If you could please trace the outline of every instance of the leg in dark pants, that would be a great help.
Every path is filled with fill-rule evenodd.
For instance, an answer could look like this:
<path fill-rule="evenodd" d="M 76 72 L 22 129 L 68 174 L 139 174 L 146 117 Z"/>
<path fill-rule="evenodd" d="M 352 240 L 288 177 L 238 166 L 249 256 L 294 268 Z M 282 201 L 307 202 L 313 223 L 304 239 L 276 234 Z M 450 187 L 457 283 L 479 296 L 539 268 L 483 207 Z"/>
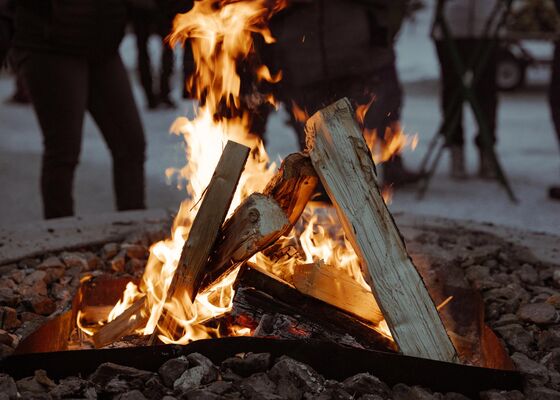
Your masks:
<path fill-rule="evenodd" d="M 86 107 L 88 94 L 88 63 L 82 58 L 57 54 L 30 52 L 18 49 L 15 57 L 19 70 L 24 78 L 43 134 L 44 149 L 41 176 L 41 187 L 45 219 L 69 216 L 74 214 L 72 191 L 74 174 L 79 158 L 81 143 L 83 119 Z"/>
<path fill-rule="evenodd" d="M 137 56 L 137 62 L 141 85 L 143 87 L 147 102 L 150 109 L 157 107 L 157 98 L 154 93 L 153 86 L 153 80 L 152 75 L 151 62 L 148 50 L 148 41 L 151 33 L 152 19 L 149 13 L 144 11 L 135 11 L 132 20 L 133 28 L 136 36 Z"/>
<path fill-rule="evenodd" d="M 91 113 L 108 145 L 113 159 L 113 168 L 114 188 L 118 210 L 140 209 L 145 208 L 144 179 L 145 142 L 142 125 L 134 99 L 126 71 L 119 54 L 118 53 L 106 59 L 90 63 L 88 108 Z"/>
<path fill-rule="evenodd" d="M 170 45 L 164 40 L 172 29 L 172 20 L 162 15 L 160 18 L 161 20 L 158 24 L 158 34 L 162 40 L 161 68 L 160 73 L 160 98 L 162 102 L 169 106 L 174 106 L 174 104 L 170 97 L 170 81 L 173 70 L 174 58 L 174 52 Z"/>
<path fill-rule="evenodd" d="M 552 70 L 548 96 L 549 96 L 549 102 L 551 115 L 553 123 L 559 143 L 560 145 L 560 42 L 555 42 L 554 56 L 552 66 Z M 553 186 L 549 188 L 549 196 L 554 199 L 560 200 L 560 186 Z"/>

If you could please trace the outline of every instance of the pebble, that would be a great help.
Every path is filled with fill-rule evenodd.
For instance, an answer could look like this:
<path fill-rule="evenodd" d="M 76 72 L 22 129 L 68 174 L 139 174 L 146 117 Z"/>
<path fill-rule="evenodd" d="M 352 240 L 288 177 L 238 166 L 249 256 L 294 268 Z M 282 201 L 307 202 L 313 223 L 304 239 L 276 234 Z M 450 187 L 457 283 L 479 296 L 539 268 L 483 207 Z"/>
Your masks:
<path fill-rule="evenodd" d="M 86 257 L 82 253 L 78 252 L 66 252 L 61 254 L 61 258 L 64 263 L 68 268 L 75 267 L 79 267 L 82 271 L 87 271 L 89 267 Z"/>
<path fill-rule="evenodd" d="M 164 384 L 168 387 L 172 388 L 175 381 L 182 375 L 184 371 L 188 368 L 189 364 L 185 356 L 175 358 L 167 361 L 159 368 L 158 372 Z"/>
<path fill-rule="evenodd" d="M 521 320 L 535 323 L 536 324 L 548 324 L 556 321 L 557 317 L 556 309 L 551 305 L 547 303 L 535 303 L 531 304 L 526 304 L 521 306 L 518 311 L 517 315 Z"/>
<path fill-rule="evenodd" d="M 548 381 L 548 372 L 547 368 L 543 365 L 537 362 L 530 359 L 524 354 L 517 352 L 512 355 L 511 357 L 514 362 L 516 366 L 533 384 L 542 385 L 546 384 Z"/>

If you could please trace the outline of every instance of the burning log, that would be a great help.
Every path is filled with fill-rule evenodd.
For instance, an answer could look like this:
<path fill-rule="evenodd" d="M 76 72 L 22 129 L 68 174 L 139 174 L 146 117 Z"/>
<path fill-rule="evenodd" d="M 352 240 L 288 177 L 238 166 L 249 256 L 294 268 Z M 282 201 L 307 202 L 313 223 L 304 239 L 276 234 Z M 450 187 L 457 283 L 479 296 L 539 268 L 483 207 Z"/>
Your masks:
<path fill-rule="evenodd" d="M 93 335 L 92 339 L 96 347 L 99 348 L 109 344 L 121 338 L 122 337 L 132 333 L 137 329 L 141 328 L 147 321 L 147 317 L 143 313 L 145 306 L 145 297 L 143 297 L 137 301 L 116 318 Z"/>
<path fill-rule="evenodd" d="M 380 193 L 375 176 L 375 167 L 365 142 L 353 115 L 348 99 L 342 99 L 312 116 L 306 124 L 307 146 L 313 164 L 337 211 L 347 237 L 360 258 L 364 273 L 396 343 L 403 354 L 445 361 L 457 361 L 457 355 L 422 279 L 409 257 L 402 237 Z"/>
<path fill-rule="evenodd" d="M 231 203 L 238 182 L 246 162 L 250 149 L 233 141 L 228 141 L 212 177 L 190 231 L 189 236 L 183 247 L 178 265 L 167 293 L 167 301 L 182 293 L 186 293 L 192 300 L 204 275 L 204 270 L 212 249 Z M 97 347 L 107 344 L 105 338 L 114 340 L 121 337 L 129 332 L 130 326 L 117 319 L 104 326 L 97 334 L 99 339 L 95 341 Z M 144 298 L 135 302 L 125 313 L 130 310 L 126 320 L 140 321 L 145 302 Z M 163 319 L 165 311 L 159 319 L 165 321 L 166 329 L 173 329 L 171 318 Z"/>
<path fill-rule="evenodd" d="M 229 318 L 233 324 L 251 329 L 256 335 L 289 338 L 314 338 L 326 340 L 337 343 L 343 343 L 357 347 L 386 350 L 394 348 L 394 344 L 389 340 L 374 330 L 372 326 L 359 321 L 351 316 L 323 302 L 308 296 L 304 295 L 269 273 L 259 270 L 254 266 L 245 266 L 239 273 L 235 286 L 236 292 Z"/>
<path fill-rule="evenodd" d="M 373 323 L 378 323 L 383 320 L 383 316 L 371 292 L 367 290 L 346 274 L 322 263 L 296 265 L 293 277 L 293 284 L 299 292 L 318 299 L 354 315 L 366 321 Z"/>
<path fill-rule="evenodd" d="M 262 251 L 274 243 L 281 236 L 288 233 L 299 218 L 313 195 L 318 182 L 318 178 L 308 156 L 301 153 L 293 153 L 286 157 L 275 176 L 271 179 L 265 189 L 263 194 L 254 194 L 248 197 L 236 210 L 232 216 L 224 225 L 213 255 L 206 269 L 207 273 L 201 288 L 206 288 L 218 278 L 241 264 L 258 252 Z"/>

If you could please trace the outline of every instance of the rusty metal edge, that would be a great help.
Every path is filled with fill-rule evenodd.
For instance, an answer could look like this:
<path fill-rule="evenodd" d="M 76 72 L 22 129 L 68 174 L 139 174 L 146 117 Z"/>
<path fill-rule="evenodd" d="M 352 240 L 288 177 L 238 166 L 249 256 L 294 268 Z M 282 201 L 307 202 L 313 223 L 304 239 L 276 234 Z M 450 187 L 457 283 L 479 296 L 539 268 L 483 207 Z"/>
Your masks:
<path fill-rule="evenodd" d="M 236 354 L 250 352 L 269 352 L 275 357 L 286 355 L 308 364 L 327 378 L 341 380 L 360 372 L 370 372 L 391 386 L 400 383 L 423 386 L 439 392 L 458 392 L 473 398 L 478 398 L 479 392 L 492 389 L 505 390 L 521 390 L 523 381 L 520 372 L 476 367 L 418 358 L 383 352 L 344 347 L 336 344 L 314 340 L 283 340 L 264 338 L 242 337 L 230 337 L 226 338 L 199 340 L 185 346 L 171 345 L 113 349 L 89 350 L 14 355 L 0 362 L 0 371 L 8 374 L 17 379 L 32 375 L 36 369 L 45 369 L 51 378 L 58 379 L 66 376 L 77 375 L 86 376 L 93 372 L 101 363 L 110 362 L 146 370 L 155 371 L 168 359 L 196 352 L 204 354 L 216 364 Z"/>

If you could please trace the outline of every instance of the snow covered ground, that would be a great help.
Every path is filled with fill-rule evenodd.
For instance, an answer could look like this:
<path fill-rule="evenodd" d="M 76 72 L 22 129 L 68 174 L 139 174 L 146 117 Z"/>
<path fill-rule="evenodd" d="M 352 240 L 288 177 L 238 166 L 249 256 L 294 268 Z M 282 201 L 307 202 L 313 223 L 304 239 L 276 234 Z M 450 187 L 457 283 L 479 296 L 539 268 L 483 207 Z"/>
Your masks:
<path fill-rule="evenodd" d="M 443 159 L 425 199 L 419 201 L 413 188 L 396 192 L 391 206 L 392 210 L 483 221 L 560 234 L 560 202 L 550 201 L 545 193 L 548 185 L 560 182 L 560 152 L 550 121 L 545 88 L 546 74 L 538 73 L 528 89 L 501 97 L 499 116 L 499 141 L 497 150 L 520 202 L 516 204 L 511 203 L 498 183 L 483 181 L 473 178 L 463 182 L 454 182 L 447 177 L 447 154 Z M 31 107 L 0 103 L 0 226 L 41 218 L 41 204 L 38 184 L 41 152 L 41 137 Z M 406 92 L 403 122 L 407 131 L 420 134 L 420 143 L 415 152 L 405 154 L 406 164 L 412 168 L 417 167 L 440 121 L 438 89 L 438 67 L 432 44 L 428 36 L 431 15 L 429 9 L 417 16 L 415 23 L 408 23 L 401 33 L 398 45 L 398 65 Z M 177 116 L 192 112 L 192 103 L 182 101 L 176 111 L 142 111 L 148 144 L 148 156 L 146 165 L 148 204 L 151 208 L 165 207 L 176 208 L 184 194 L 166 183 L 164 173 L 166 167 L 183 165 L 184 159 L 181 140 L 167 133 L 171 123 Z M 82 214 L 111 211 L 113 206 L 109 155 L 96 127 L 88 116 L 85 123 L 81 162 L 77 172 L 75 187 L 76 212 Z M 285 125 L 286 113 L 281 110 L 269 120 L 267 132 L 269 153 L 275 159 L 297 149 L 293 131 Z M 471 117 L 467 113 L 466 124 L 468 135 L 468 166 L 474 176 L 477 166 L 476 150 L 472 144 L 475 128 Z M 134 41 L 129 36 L 123 44 L 122 52 L 129 68 L 134 69 Z M 0 99 L 6 99 L 12 93 L 12 78 L 4 73 L 0 78 Z M 135 76 L 130 76 L 134 80 L 138 104 L 142 106 L 144 102 Z M 178 75 L 175 87 L 180 87 Z M 174 98 L 180 98 L 178 89 Z"/>

